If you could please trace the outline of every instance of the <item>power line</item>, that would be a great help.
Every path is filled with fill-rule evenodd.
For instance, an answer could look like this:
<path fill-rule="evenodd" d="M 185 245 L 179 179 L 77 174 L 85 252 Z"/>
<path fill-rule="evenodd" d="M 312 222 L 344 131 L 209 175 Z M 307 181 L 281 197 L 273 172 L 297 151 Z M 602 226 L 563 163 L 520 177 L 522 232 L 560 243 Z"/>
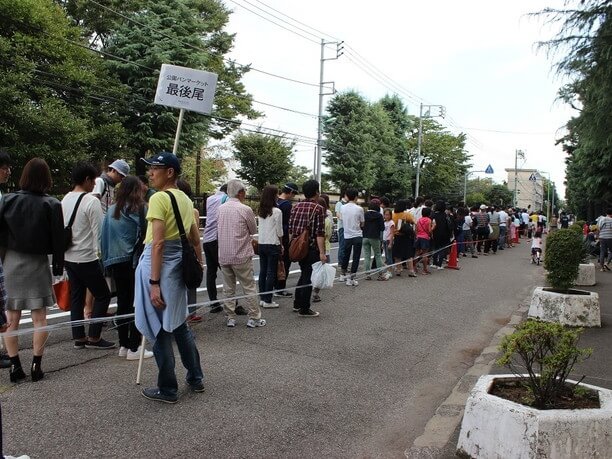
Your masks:
<path fill-rule="evenodd" d="M 328 34 L 308 25 L 274 8 L 259 0 L 254 0 L 259 4 L 263 5 L 269 9 L 278 13 L 299 24 L 309 28 L 317 33 L 321 36 L 325 36 L 335 41 L 342 41 L 338 38 Z"/>
<path fill-rule="evenodd" d="M 105 5 L 101 4 L 95 0 L 87 0 L 90 2 L 134 24 L 139 25 L 155 32 L 164 37 L 199 51 L 209 52 L 205 48 L 180 40 L 179 38 L 168 35 L 155 28 L 134 19 Z M 315 83 L 311 83 L 265 71 L 251 66 L 243 64 L 228 58 L 223 58 L 223 61 L 232 65 L 236 64 L 244 68 L 273 77 L 300 84 L 319 88 L 319 85 Z M 159 17 L 156 13 L 152 13 L 157 15 Z"/>
<path fill-rule="evenodd" d="M 279 17 L 252 3 L 248 0 L 240 0 L 245 3 L 270 16 L 298 30 L 314 37 L 315 38 L 320 40 L 321 37 L 301 27 L 294 25 Z M 229 0 L 235 3 L 237 3 L 233 0 Z"/>
<path fill-rule="evenodd" d="M 296 31 L 282 25 L 256 12 L 241 4 L 234 0 L 228 0 L 238 6 L 265 20 L 283 29 L 303 38 L 309 41 L 318 45 L 319 42 L 308 37 Z"/>
<path fill-rule="evenodd" d="M 128 60 L 118 56 L 93 48 L 87 46 L 67 39 L 64 37 L 59 37 L 76 46 L 81 47 L 92 52 L 101 54 L 106 57 L 119 60 L 129 64 L 135 65 L 153 72 L 157 72 L 158 70 L 141 64 L 137 62 Z M 234 97 L 274 108 L 309 117 L 318 119 L 318 115 L 293 109 L 288 107 L 284 107 L 266 102 L 256 100 L 251 97 L 237 94 L 233 94 Z"/>

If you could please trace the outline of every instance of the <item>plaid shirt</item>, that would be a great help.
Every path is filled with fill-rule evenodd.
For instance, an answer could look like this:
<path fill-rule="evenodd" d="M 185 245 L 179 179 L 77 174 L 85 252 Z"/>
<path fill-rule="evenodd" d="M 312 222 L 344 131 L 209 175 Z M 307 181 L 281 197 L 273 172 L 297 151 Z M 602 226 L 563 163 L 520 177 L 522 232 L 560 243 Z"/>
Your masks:
<path fill-rule="evenodd" d="M 257 226 L 254 213 L 252 209 L 235 198 L 231 198 L 219 207 L 217 228 L 219 261 L 219 265 L 237 265 L 242 264 L 250 260 L 254 254 L 251 235 L 257 233 Z"/>
<path fill-rule="evenodd" d="M 310 246 L 316 246 L 315 237 L 325 237 L 325 212 L 322 206 L 311 201 L 304 201 L 296 204 L 292 207 L 289 222 L 289 231 L 291 238 L 299 236 L 310 223 Z"/>

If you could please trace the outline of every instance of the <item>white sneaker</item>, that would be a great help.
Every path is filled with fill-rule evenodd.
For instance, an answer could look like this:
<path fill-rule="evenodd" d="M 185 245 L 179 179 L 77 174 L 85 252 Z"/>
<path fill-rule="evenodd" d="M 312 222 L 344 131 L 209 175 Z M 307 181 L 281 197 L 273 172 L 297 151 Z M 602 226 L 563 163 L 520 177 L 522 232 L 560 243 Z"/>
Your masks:
<path fill-rule="evenodd" d="M 229 318 L 227 321 L 227 327 L 228 327 L 232 328 L 236 326 L 236 320 L 232 318 Z"/>
<path fill-rule="evenodd" d="M 128 352 L 128 348 L 126 347 L 121 346 L 119 350 L 118 355 L 120 357 L 126 357 Z"/>
<path fill-rule="evenodd" d="M 352 286 L 353 284 L 351 279 L 349 277 L 347 280 L 346 278 L 345 284 L 348 286 Z"/>
<path fill-rule="evenodd" d="M 359 283 L 356 279 L 352 279 L 351 282 L 352 286 L 358 286 L 359 284 Z"/>
<path fill-rule="evenodd" d="M 338 279 L 339 279 L 339 282 L 344 282 L 346 281 L 348 276 L 345 274 L 341 274 Z"/>
<path fill-rule="evenodd" d="M 280 305 L 278 303 L 274 302 L 267 303 L 263 301 L 261 301 L 260 304 L 261 307 L 269 309 L 274 308 L 279 308 Z"/>
<path fill-rule="evenodd" d="M 262 327 L 266 325 L 266 320 L 264 319 L 248 319 L 246 326 L 249 328 L 251 328 Z"/>
<path fill-rule="evenodd" d="M 139 348 L 135 352 L 128 349 L 126 359 L 129 360 L 139 360 L 140 358 L 140 345 Z M 145 349 L 144 354 L 144 359 L 152 358 L 154 356 L 153 352 L 149 351 Z"/>

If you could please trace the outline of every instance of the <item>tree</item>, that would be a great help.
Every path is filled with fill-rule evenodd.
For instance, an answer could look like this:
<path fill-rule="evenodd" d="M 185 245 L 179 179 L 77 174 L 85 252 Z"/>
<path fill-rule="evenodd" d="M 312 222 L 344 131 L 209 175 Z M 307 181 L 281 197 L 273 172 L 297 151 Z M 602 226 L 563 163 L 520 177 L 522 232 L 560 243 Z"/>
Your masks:
<path fill-rule="evenodd" d="M 326 137 L 325 146 L 325 165 L 329 167 L 330 180 L 341 189 L 349 187 L 357 187 L 361 189 L 370 189 L 375 182 L 375 173 L 374 154 L 376 150 L 371 122 L 370 107 L 368 101 L 354 90 L 343 93 L 339 93 L 330 100 L 327 107 L 327 114 L 324 118 L 323 131 Z"/>
<path fill-rule="evenodd" d="M 98 160 L 112 153 L 120 152 L 127 135 L 121 124 L 122 118 L 118 113 L 126 90 L 106 69 L 101 58 L 72 43 L 85 45 L 81 38 L 82 32 L 78 27 L 71 25 L 61 8 L 46 0 L 0 0 L 0 128 L 0 144 L 9 148 L 16 166 L 14 177 L 19 177 L 19 168 L 34 155 L 44 158 L 52 169 L 56 192 L 65 192 L 69 184 L 70 165 L 79 160 Z"/>
<path fill-rule="evenodd" d="M 233 139 L 232 143 L 235 149 L 235 158 L 240 162 L 240 166 L 236 171 L 237 175 L 260 191 L 268 184 L 278 184 L 285 181 L 293 167 L 292 154 L 294 143 L 278 137 L 259 133 L 240 133 Z"/>
<path fill-rule="evenodd" d="M 457 201 L 463 199 L 463 192 L 464 176 L 469 166 L 469 156 L 465 150 L 466 134 L 454 135 L 446 131 L 439 123 L 432 119 L 423 119 L 423 132 L 421 153 L 422 159 L 420 181 L 421 179 L 421 188 L 420 193 L 434 198 L 444 198 Z M 418 140 L 415 135 L 409 139 L 409 147 L 416 149 Z"/>
<path fill-rule="evenodd" d="M 127 19 L 96 5 L 70 9 L 74 20 L 82 23 L 88 32 L 100 39 L 92 41 L 92 46 L 105 54 L 107 67 L 130 89 L 130 97 L 121 112 L 125 118 L 124 125 L 129 133 L 127 145 L 137 159 L 148 152 L 171 149 L 177 125 L 178 110 L 153 104 L 161 63 L 168 63 L 213 72 L 219 75 L 212 117 L 186 111 L 181 137 L 179 155 L 191 155 L 197 153 L 210 137 L 219 139 L 225 137 L 240 125 L 235 119 L 239 114 L 252 119 L 260 114 L 251 108 L 252 98 L 246 91 L 240 79 L 249 70 L 223 58 L 232 48 L 234 37 L 223 30 L 229 19 L 229 12 L 219 0 L 130 0 L 128 11 L 122 13 Z M 65 0 L 66 6 L 79 5 L 75 0 Z"/>
<path fill-rule="evenodd" d="M 501 185 L 497 184 L 492 186 L 485 194 L 486 199 L 489 204 L 494 205 L 498 205 L 502 207 L 509 206 L 513 204 L 513 193 L 509 190 L 505 184 Z"/>
<path fill-rule="evenodd" d="M 382 168 L 376 169 L 375 191 L 381 195 L 386 195 L 394 199 L 411 195 L 412 183 L 414 175 L 414 154 L 409 150 L 407 139 L 415 127 L 414 118 L 409 116 L 406 106 L 397 95 L 390 96 L 386 95 L 376 104 L 383 109 L 387 116 L 392 128 L 392 136 L 387 137 L 386 141 L 390 144 L 392 158 Z"/>
<path fill-rule="evenodd" d="M 560 141 L 568 154 L 566 179 L 568 204 L 579 216 L 592 219 L 607 202 L 612 202 L 612 110 L 612 23 L 612 5 L 609 0 L 565 1 L 565 8 L 547 8 L 536 14 L 561 25 L 557 37 L 539 44 L 556 57 L 555 70 L 571 81 L 559 90 L 559 98 L 575 109 L 578 114 L 567 122 L 568 134 Z"/>
<path fill-rule="evenodd" d="M 204 149 L 200 152 L 200 193 L 209 194 L 215 191 L 217 184 L 227 173 L 223 159 L 219 156 L 211 153 Z M 196 193 L 196 184 L 197 154 L 196 156 L 185 158 L 181 164 L 182 174 L 182 178 L 188 181 L 192 186 L 194 193 Z"/>
<path fill-rule="evenodd" d="M 293 165 L 290 170 L 286 178 L 286 182 L 292 182 L 300 186 L 306 181 L 312 177 L 312 170 L 304 166 L 298 165 Z"/>

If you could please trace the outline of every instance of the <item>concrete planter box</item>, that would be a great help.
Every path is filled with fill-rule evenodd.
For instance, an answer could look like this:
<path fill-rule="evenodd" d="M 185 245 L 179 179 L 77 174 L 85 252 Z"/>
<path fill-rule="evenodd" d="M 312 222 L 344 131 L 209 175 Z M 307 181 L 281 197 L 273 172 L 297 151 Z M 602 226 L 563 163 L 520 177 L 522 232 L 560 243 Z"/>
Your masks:
<path fill-rule="evenodd" d="M 548 322 L 555 322 L 570 326 L 593 327 L 601 327 L 601 321 L 599 301 L 598 293 L 579 290 L 570 291 L 576 293 L 558 293 L 543 287 L 536 287 L 532 296 L 530 307 L 528 313 L 529 318 L 536 318 Z"/>
<path fill-rule="evenodd" d="M 612 391 L 585 384 L 580 385 L 599 392 L 600 409 L 560 410 L 538 410 L 489 394 L 491 388 L 495 379 L 516 379 L 515 375 L 485 375 L 480 378 L 472 390 L 466 405 L 458 445 L 458 452 L 473 458 L 536 458 L 540 459 L 555 458 L 572 458 L 579 459 L 612 457 Z"/>
<path fill-rule="evenodd" d="M 579 265 L 579 272 L 578 277 L 575 283 L 576 286 L 592 286 L 596 284 L 596 268 L 595 264 L 591 263 L 585 263 Z"/>

